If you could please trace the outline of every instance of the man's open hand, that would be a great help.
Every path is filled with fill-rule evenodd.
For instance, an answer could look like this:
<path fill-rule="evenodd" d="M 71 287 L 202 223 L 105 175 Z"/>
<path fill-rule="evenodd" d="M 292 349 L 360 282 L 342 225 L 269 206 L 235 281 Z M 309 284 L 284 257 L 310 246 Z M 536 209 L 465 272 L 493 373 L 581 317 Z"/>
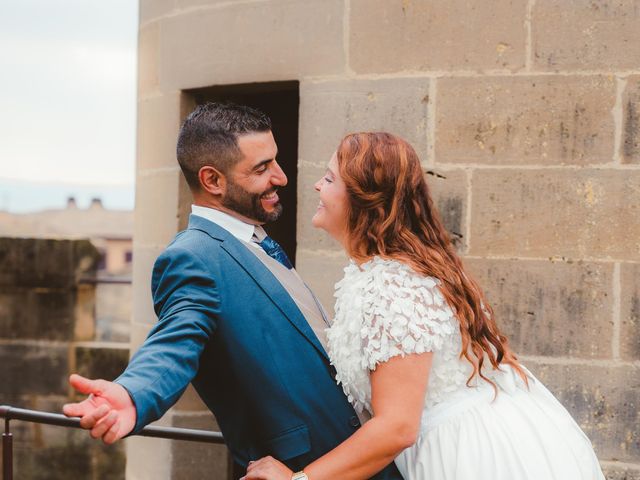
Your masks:
<path fill-rule="evenodd" d="M 125 388 L 118 384 L 103 380 L 92 380 L 73 373 L 69 379 L 70 385 L 79 392 L 90 396 L 81 402 L 63 405 L 63 413 L 70 417 L 81 417 L 80 424 L 82 428 L 90 430 L 90 435 L 94 438 L 102 438 L 104 443 L 111 444 L 123 437 L 133 430 L 136 420 L 136 412 L 134 404 Z"/>

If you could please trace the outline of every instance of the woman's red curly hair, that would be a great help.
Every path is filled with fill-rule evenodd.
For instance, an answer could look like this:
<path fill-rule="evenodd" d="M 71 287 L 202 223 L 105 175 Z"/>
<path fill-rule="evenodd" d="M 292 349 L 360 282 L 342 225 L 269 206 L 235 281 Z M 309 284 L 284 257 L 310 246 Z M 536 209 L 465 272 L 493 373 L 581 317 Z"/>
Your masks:
<path fill-rule="evenodd" d="M 526 375 L 508 345 L 506 337 L 500 333 L 495 321 L 493 312 L 478 284 L 466 272 L 453 246 L 430 196 L 418 156 L 410 144 L 397 136 L 382 132 L 352 133 L 343 138 L 336 152 L 339 173 L 345 184 L 348 196 L 348 253 L 355 261 L 365 261 L 375 256 L 397 259 L 409 264 L 416 272 L 440 280 L 440 290 L 459 321 L 462 343 L 460 355 L 471 363 L 473 370 L 467 384 L 477 375 L 495 386 L 483 373 L 484 360 L 488 359 L 495 370 L 501 364 L 510 365 L 528 384 Z"/>

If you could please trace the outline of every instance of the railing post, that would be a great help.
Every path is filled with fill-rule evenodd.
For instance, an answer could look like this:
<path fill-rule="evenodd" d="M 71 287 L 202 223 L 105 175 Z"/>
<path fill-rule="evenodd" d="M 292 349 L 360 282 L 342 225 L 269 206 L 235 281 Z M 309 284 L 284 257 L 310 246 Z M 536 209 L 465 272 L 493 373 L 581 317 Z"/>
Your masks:
<path fill-rule="evenodd" d="M 8 414 L 5 418 L 5 430 L 2 436 L 3 474 L 3 480 L 13 480 L 13 472 L 12 467 L 13 467 L 12 444 L 13 439 L 10 430 L 10 420 Z"/>

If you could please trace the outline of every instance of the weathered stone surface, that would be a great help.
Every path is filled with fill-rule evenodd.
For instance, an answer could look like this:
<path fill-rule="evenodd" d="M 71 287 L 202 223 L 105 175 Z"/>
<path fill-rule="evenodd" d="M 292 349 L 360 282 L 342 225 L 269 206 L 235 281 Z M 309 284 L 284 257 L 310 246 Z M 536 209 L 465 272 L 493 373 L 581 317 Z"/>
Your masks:
<path fill-rule="evenodd" d="M 134 224 L 134 237 L 137 243 L 144 245 L 166 245 L 171 241 L 177 232 L 178 224 L 178 190 L 180 173 L 178 168 L 148 172 L 143 175 L 138 174 L 136 186 L 136 212 Z"/>
<path fill-rule="evenodd" d="M 176 0 L 140 0 L 139 5 L 139 23 L 142 24 L 151 21 L 169 13 L 176 8 Z"/>
<path fill-rule="evenodd" d="M 231 467 L 228 449 L 223 445 L 200 444 L 191 442 L 173 442 L 172 449 L 172 478 L 197 478 L 205 471 L 210 478 L 223 479 L 230 478 L 229 471 Z M 219 427 L 209 411 L 200 415 L 193 414 L 183 415 L 176 413 L 172 416 L 173 426 L 183 428 L 200 429 L 210 431 L 219 431 Z"/>
<path fill-rule="evenodd" d="M 0 350 L 0 365 L 2 365 L 2 381 L 0 381 L 0 396 L 29 394 L 34 395 L 48 395 L 57 394 L 66 395 L 67 391 L 66 379 L 69 372 L 68 363 L 68 348 L 63 346 L 41 345 L 3 344 Z"/>
<path fill-rule="evenodd" d="M 138 82 L 138 97 L 143 96 L 157 90 L 159 86 L 159 25 L 156 23 L 152 23 L 144 27 L 139 29 L 138 40 L 138 60 L 137 64 Z"/>
<path fill-rule="evenodd" d="M 343 46 L 343 27 L 344 9 L 342 0 L 312 0 L 304 2 L 285 0 L 266 4 L 262 2 L 252 3 L 246 2 L 230 3 L 220 8 L 191 11 L 162 20 L 160 30 L 160 83 L 163 90 L 171 90 L 193 88 L 219 84 L 299 79 L 304 76 L 342 73 L 345 68 L 345 54 Z"/>
<path fill-rule="evenodd" d="M 0 285 L 12 288 L 73 288 L 78 278 L 84 276 L 90 277 L 94 275 L 99 255 L 96 249 L 86 240 L 61 240 L 14 238 L 0 238 Z"/>
<path fill-rule="evenodd" d="M 603 472 L 607 480 L 640 480 L 640 466 L 635 467 L 627 466 L 615 466 L 603 465 Z"/>
<path fill-rule="evenodd" d="M 75 292 L 71 290 L 20 289 L 16 290 L 8 289 L 0 294 L 0 337 L 8 339 L 22 339 L 73 340 L 74 324 Z"/>
<path fill-rule="evenodd" d="M 613 326 L 612 286 L 613 265 L 606 263 L 592 263 L 555 261 L 467 259 L 465 262 L 485 293 L 490 304 L 493 308 L 498 325 L 508 338 L 513 349 L 519 354 L 571 357 L 602 358 L 611 358 Z"/>
<path fill-rule="evenodd" d="M 621 264 L 621 300 L 622 304 L 621 313 L 621 330 L 620 339 L 621 343 L 620 348 L 621 357 L 626 360 L 640 360 L 640 264 Z"/>
<path fill-rule="evenodd" d="M 437 162 L 447 163 L 514 164 L 533 164 L 554 165 L 571 164 L 582 165 L 612 162 L 614 148 L 614 121 L 611 111 L 615 103 L 616 87 L 614 77 L 600 76 L 538 76 L 524 77 L 446 78 L 438 81 L 437 93 L 435 158 Z"/>
<path fill-rule="evenodd" d="M 450 235 L 452 241 L 459 252 L 464 252 L 466 248 L 467 212 L 467 200 L 468 196 L 467 179 L 467 172 L 463 170 L 449 170 L 427 169 L 425 178 L 431 193 L 432 198 L 446 228 Z"/>
<path fill-rule="evenodd" d="M 618 1 L 604 0 L 540 0 L 533 4 L 532 20 L 533 62 L 534 69 L 546 71 L 574 70 L 614 70 L 637 69 L 640 64 L 640 43 L 637 38 L 640 27 L 640 11 L 636 0 L 622 0 Z"/>
<path fill-rule="evenodd" d="M 129 342 L 129 332 L 131 320 L 132 290 L 132 284 L 98 284 L 96 288 L 95 323 L 95 340 L 105 342 Z"/>
<path fill-rule="evenodd" d="M 635 164 L 640 163 L 640 76 L 633 76 L 628 79 L 626 88 L 623 97 L 623 130 L 622 159 L 624 163 Z"/>
<path fill-rule="evenodd" d="M 298 262 L 296 269 L 312 290 L 332 319 L 334 312 L 335 298 L 333 297 L 335 283 L 341 279 L 344 274 L 343 269 L 348 265 L 349 261 L 345 254 L 341 251 L 334 252 L 328 251 L 320 251 L 304 250 L 298 249 Z"/>
<path fill-rule="evenodd" d="M 182 118 L 181 111 L 183 96 L 180 92 L 173 92 L 159 96 L 155 96 L 140 100 L 138 104 L 137 163 L 136 167 L 139 172 L 149 170 L 163 168 L 178 168 L 178 163 L 176 157 L 176 143 Z"/>
<path fill-rule="evenodd" d="M 568 410 L 590 439 L 600 460 L 615 460 L 631 463 L 640 463 L 640 367 L 634 366 L 561 365 L 541 363 L 528 360 L 526 364 L 534 374 L 540 379 Z"/>
<path fill-rule="evenodd" d="M 423 2 L 376 0 L 352 0 L 350 8 L 350 67 L 358 73 L 370 73 L 395 72 L 405 70 L 487 70 L 501 69 L 515 71 L 525 67 L 525 20 L 527 4 L 526 0 L 500 0 L 492 2 L 489 7 L 481 1 L 458 0 L 443 2 Z"/>
<path fill-rule="evenodd" d="M 143 246 L 136 244 L 134 247 L 134 256 L 136 259 L 133 266 L 133 273 L 132 296 L 134 302 L 132 312 L 132 320 L 133 324 L 144 324 L 148 326 L 153 325 L 158 321 L 153 306 L 151 287 L 152 269 L 156 259 L 164 249 L 164 245 L 152 246 Z M 133 340 L 133 334 L 131 340 L 132 345 L 137 345 Z"/>
<path fill-rule="evenodd" d="M 33 425 L 40 432 L 35 443 L 22 441 L 17 436 L 15 443 L 14 474 L 16 478 L 35 480 L 59 480 L 74 478 L 96 478 L 108 480 L 123 479 L 125 467 L 124 445 L 120 443 L 111 446 L 107 446 L 90 438 L 86 431 L 41 425 Z"/>
<path fill-rule="evenodd" d="M 411 144 L 420 157 L 422 162 L 426 162 L 427 142 L 427 114 L 429 107 L 429 80 L 424 78 L 397 78 L 395 79 L 363 80 L 347 80 L 312 82 L 303 82 L 300 86 L 300 131 L 299 156 L 302 160 L 320 165 L 326 165 L 344 135 L 348 133 L 362 131 L 387 131 L 403 137 Z"/>
<path fill-rule="evenodd" d="M 97 345 L 81 345 L 75 347 L 75 360 L 77 373 L 88 378 L 99 378 L 112 381 L 121 374 L 127 366 L 129 358 L 129 346 L 125 345 L 118 347 L 111 346 L 109 347 Z"/>
<path fill-rule="evenodd" d="M 470 255 L 492 254 L 527 257 L 564 256 L 574 258 L 618 258 L 632 260 L 640 260 L 640 171 L 602 170 L 593 169 L 573 170 L 555 170 L 536 169 L 519 171 L 515 170 L 483 169 L 474 172 L 472 181 L 473 217 L 471 224 Z"/>

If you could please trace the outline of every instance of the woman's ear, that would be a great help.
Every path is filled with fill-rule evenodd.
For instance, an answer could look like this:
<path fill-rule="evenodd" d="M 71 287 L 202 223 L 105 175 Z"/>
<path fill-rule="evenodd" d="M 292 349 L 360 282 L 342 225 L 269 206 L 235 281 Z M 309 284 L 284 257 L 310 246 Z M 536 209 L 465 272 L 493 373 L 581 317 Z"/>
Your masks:
<path fill-rule="evenodd" d="M 199 180 L 202 190 L 216 196 L 224 196 L 226 189 L 226 178 L 224 174 L 212 166 L 203 166 L 198 173 Z"/>

